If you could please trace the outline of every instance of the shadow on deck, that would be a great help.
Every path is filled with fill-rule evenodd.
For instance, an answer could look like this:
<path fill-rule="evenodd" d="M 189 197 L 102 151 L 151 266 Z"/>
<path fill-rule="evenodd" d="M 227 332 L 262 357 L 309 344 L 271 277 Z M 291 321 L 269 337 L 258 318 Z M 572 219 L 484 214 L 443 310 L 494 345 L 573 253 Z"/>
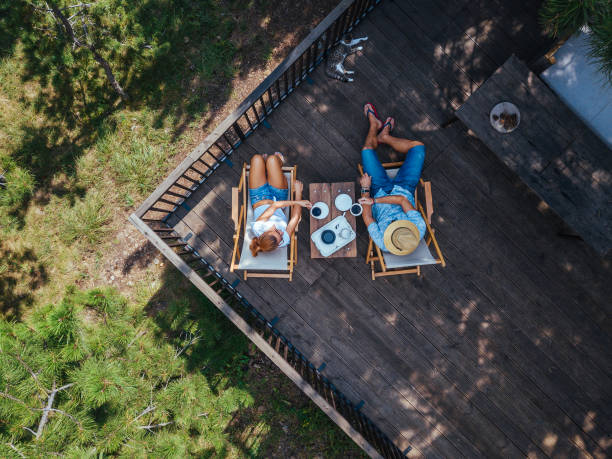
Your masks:
<path fill-rule="evenodd" d="M 356 37 L 369 36 L 363 52 L 346 65 L 357 72 L 354 84 L 326 79 L 321 66 L 268 117 L 269 127 L 260 127 L 222 164 L 166 222 L 232 283 L 238 276 L 227 271 L 232 249 L 231 187 L 237 186 L 241 165 L 255 153 L 283 152 L 289 164 L 298 164 L 298 178 L 305 183 L 355 180 L 366 125 L 361 108 L 366 101 L 374 103 L 382 116 L 393 115 L 397 122 L 395 134 L 425 142 L 427 155 L 423 177 L 432 181 L 435 211 L 433 221 L 448 267 L 424 267 L 422 277 L 403 276 L 372 281 L 365 260 L 368 233 L 360 219 L 358 226 L 358 258 L 310 259 L 307 217 L 302 220 L 298 237 L 298 262 L 293 281 L 254 278 L 238 283 L 237 290 L 305 354 L 345 394 L 390 437 L 401 450 L 411 446 L 415 454 L 442 456 L 553 456 L 610 454 L 612 370 L 610 326 L 612 288 L 609 262 L 602 259 L 581 241 L 557 236 L 564 223 L 459 123 L 445 129 L 439 126 L 512 53 L 529 62 L 548 44 L 535 25 L 535 6 L 526 1 L 522 11 L 494 2 L 414 2 L 383 2 L 352 32 Z M 381 159 L 398 160 L 396 153 L 380 148 Z"/>

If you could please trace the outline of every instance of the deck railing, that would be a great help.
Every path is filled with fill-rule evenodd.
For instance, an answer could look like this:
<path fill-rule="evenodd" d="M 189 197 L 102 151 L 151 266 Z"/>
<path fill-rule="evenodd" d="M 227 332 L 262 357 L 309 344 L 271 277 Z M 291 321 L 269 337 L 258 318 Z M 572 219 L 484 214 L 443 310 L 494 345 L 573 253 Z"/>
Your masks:
<path fill-rule="evenodd" d="M 351 31 L 380 0 L 343 0 L 235 110 L 200 144 L 189 155 L 143 203 L 134 213 L 145 222 L 162 222 L 209 177 L 223 162 L 227 160 L 241 143 L 260 126 L 266 123 L 266 119 L 283 100 L 297 88 L 326 56 L 331 48 L 340 40 L 343 35 Z"/>
<path fill-rule="evenodd" d="M 181 257 L 185 264 L 199 276 L 219 297 L 245 320 L 257 334 L 267 341 L 279 356 L 299 373 L 305 381 L 309 384 L 373 446 L 383 457 L 394 458 L 403 458 L 407 451 L 402 452 L 393 443 L 369 418 L 360 411 L 360 407 L 350 400 L 326 377 L 322 373 L 322 368 L 315 367 L 301 351 L 295 346 L 267 319 L 227 280 L 191 246 L 187 243 L 181 242 L 179 248 L 175 253 Z M 168 226 L 161 226 L 152 230 L 163 233 L 162 237 L 166 240 L 181 241 L 180 235 Z"/>
<path fill-rule="evenodd" d="M 262 125 L 275 108 L 305 80 L 343 35 L 352 30 L 381 0 L 343 0 L 238 107 L 195 149 L 187 157 L 129 218 L 132 223 L 186 276 L 232 320 L 232 314 L 237 313 L 247 325 L 270 345 L 278 356 L 295 371 L 338 413 L 343 417 L 358 434 L 351 437 L 364 439 L 360 446 L 372 455 L 368 449 L 370 445 L 384 457 L 397 458 L 403 457 L 407 451 L 402 452 L 393 443 L 371 420 L 360 411 L 360 406 L 353 403 L 326 378 L 307 358 L 237 291 L 236 286 L 231 284 L 166 223 L 168 218 L 223 162 L 227 160 L 246 138 Z"/>

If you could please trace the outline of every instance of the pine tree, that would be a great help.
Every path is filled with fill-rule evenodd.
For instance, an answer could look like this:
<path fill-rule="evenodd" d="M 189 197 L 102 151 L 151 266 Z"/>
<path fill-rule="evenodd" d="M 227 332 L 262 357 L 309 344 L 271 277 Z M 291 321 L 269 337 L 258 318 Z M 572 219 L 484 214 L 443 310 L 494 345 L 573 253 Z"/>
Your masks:
<path fill-rule="evenodd" d="M 139 309 L 132 307 L 114 291 L 97 289 L 82 293 L 71 288 L 61 303 L 40 308 L 28 321 L 21 323 L 0 321 L 0 457 L 34 456 L 47 457 L 52 453 L 61 453 L 71 457 L 94 457 L 100 454 L 137 456 L 178 457 L 201 454 L 212 449 L 222 451 L 229 447 L 223 431 L 235 409 L 253 403 L 247 392 L 238 388 L 218 386 L 216 394 L 204 373 L 188 369 L 187 362 L 214 366 L 215 348 L 220 348 L 214 330 L 222 331 L 213 319 L 207 325 L 214 333 L 203 336 L 202 323 L 192 317 L 186 302 L 173 303 L 161 324 L 169 326 L 164 332 Z M 183 358 L 197 350 L 208 350 L 190 360 Z"/>
<path fill-rule="evenodd" d="M 612 83 L 612 1 L 608 0 L 546 0 L 540 12 L 540 19 L 548 34 L 554 38 L 563 38 L 578 32 L 584 26 L 588 26 L 591 31 L 589 38 L 589 54 L 606 78 L 608 82 Z"/>

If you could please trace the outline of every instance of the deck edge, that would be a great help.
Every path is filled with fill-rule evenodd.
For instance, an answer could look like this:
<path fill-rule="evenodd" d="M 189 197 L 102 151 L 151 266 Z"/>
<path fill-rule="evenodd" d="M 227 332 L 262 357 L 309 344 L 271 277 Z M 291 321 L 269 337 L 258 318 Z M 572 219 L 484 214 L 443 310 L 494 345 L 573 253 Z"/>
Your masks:
<path fill-rule="evenodd" d="M 336 410 L 292 367 L 288 363 L 228 304 L 178 255 L 161 240 L 157 234 L 134 213 L 129 216 L 129 221 L 197 288 L 248 338 L 305 394 L 342 430 L 365 452 L 372 458 L 383 458 L 376 449 Z"/>

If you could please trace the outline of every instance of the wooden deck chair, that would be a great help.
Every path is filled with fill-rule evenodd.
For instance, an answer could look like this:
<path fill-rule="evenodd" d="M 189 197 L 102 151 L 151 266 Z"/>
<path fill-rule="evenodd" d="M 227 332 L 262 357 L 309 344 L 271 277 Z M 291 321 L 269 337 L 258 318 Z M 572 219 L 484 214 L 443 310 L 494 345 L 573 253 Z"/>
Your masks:
<path fill-rule="evenodd" d="M 431 191 L 431 183 L 420 179 L 419 183 L 425 198 L 425 206 L 418 200 L 418 186 L 415 190 L 415 201 L 418 211 L 422 214 L 427 229 L 425 237 L 421 240 L 415 251 L 407 255 L 401 256 L 382 251 L 373 241 L 370 236 L 366 256 L 366 263 L 370 264 L 372 279 L 382 276 L 409 274 L 421 274 L 420 267 L 426 265 L 441 264 L 444 268 L 446 264 L 435 235 L 435 231 L 431 226 L 431 217 L 433 213 L 433 203 Z M 394 178 L 403 162 L 382 163 L 390 179 Z M 438 258 L 431 255 L 430 247 L 432 241 Z M 360 163 L 358 168 L 361 175 L 365 174 Z M 376 265 L 377 261 L 380 266 L 378 271 Z"/>
<path fill-rule="evenodd" d="M 250 196 L 248 184 L 250 165 L 244 163 L 238 187 L 232 187 L 232 219 L 235 225 L 234 242 L 230 271 L 243 270 L 245 281 L 249 277 L 261 277 L 288 278 L 291 282 L 294 268 L 297 263 L 297 243 L 296 238 L 297 228 L 290 238 L 290 245 L 266 253 L 260 252 L 257 257 L 253 257 L 249 248 L 252 238 L 249 229 L 254 217 L 253 209 L 250 203 Z M 294 200 L 294 195 L 297 166 L 282 168 L 289 186 L 289 200 Z M 285 214 L 290 217 L 291 207 L 284 209 Z M 240 253 L 239 250 L 241 238 L 242 242 Z"/>

